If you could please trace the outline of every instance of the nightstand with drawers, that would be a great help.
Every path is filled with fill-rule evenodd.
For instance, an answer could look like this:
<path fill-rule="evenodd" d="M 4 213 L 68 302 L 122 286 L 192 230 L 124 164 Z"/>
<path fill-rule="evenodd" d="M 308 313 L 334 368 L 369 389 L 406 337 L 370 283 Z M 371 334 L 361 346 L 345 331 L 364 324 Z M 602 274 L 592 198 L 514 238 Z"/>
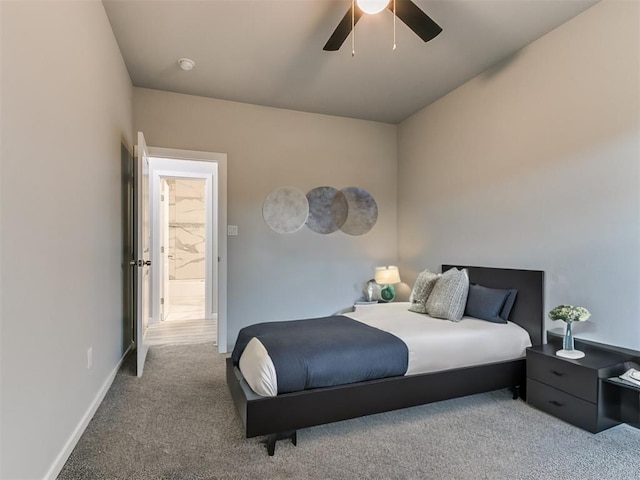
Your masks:
<path fill-rule="evenodd" d="M 619 354 L 594 348 L 585 348 L 586 357 L 572 361 L 558 357 L 554 353 L 560 348 L 556 345 L 547 344 L 528 348 L 526 357 L 527 371 L 527 402 L 537 408 L 583 429 L 596 433 L 619 424 L 620 397 L 616 392 L 603 386 L 605 379 L 619 375 L 624 372 L 625 357 Z"/>

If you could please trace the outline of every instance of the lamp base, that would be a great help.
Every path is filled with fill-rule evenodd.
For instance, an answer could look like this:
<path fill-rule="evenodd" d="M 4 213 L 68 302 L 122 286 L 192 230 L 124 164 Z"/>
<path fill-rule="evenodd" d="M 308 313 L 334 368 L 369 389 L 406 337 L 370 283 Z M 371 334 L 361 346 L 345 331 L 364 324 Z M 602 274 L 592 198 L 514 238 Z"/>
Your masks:
<path fill-rule="evenodd" d="M 581 351 L 577 350 L 565 350 L 564 349 L 556 351 L 556 356 L 557 356 L 570 359 L 579 359 L 585 357 L 585 353 Z"/>
<path fill-rule="evenodd" d="M 395 298 L 396 294 L 393 285 L 384 285 L 380 291 L 380 295 L 383 302 L 392 302 Z"/>

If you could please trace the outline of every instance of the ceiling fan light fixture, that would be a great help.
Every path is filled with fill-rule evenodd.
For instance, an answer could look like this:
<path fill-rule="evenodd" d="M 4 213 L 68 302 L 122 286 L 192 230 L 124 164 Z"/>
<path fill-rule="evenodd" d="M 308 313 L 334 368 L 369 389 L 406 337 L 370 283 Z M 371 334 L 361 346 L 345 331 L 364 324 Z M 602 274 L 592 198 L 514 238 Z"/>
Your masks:
<path fill-rule="evenodd" d="M 363 12 L 371 15 L 379 13 L 386 8 L 390 1 L 391 0 L 356 0 L 357 5 Z"/>
<path fill-rule="evenodd" d="M 420 38 L 425 42 L 431 41 L 442 32 L 442 28 L 411 0 L 350 0 L 351 6 L 339 23 L 323 48 L 326 51 L 337 51 L 350 35 L 352 39 L 352 55 L 355 43 L 353 34 L 356 23 L 365 15 L 365 11 L 376 12 L 369 8 L 372 2 L 377 3 L 377 9 L 388 7 L 393 12 L 394 30 L 394 47 L 395 45 L 395 29 L 396 19 L 401 21 Z"/>

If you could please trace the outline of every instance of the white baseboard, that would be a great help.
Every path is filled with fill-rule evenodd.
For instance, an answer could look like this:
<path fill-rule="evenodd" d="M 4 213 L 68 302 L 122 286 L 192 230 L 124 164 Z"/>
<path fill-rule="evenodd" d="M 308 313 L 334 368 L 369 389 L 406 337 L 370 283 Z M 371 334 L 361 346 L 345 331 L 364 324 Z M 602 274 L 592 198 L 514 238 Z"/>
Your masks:
<path fill-rule="evenodd" d="M 107 378 L 96 395 L 93 401 L 58 455 L 44 477 L 45 480 L 55 480 L 61 471 L 72 452 L 101 403 L 112 384 L 116 375 L 130 351 L 134 348 L 133 342 L 127 349 L 116 366 Z"/>

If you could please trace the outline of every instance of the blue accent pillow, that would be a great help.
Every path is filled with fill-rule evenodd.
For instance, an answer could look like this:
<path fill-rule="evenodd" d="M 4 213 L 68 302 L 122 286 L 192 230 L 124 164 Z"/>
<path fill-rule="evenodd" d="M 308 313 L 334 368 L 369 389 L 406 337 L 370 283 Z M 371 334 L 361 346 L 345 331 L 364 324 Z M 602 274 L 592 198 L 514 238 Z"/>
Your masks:
<path fill-rule="evenodd" d="M 511 311 L 515 302 L 517 290 L 513 289 L 507 290 L 490 288 L 475 284 L 470 284 L 465 312 L 465 316 L 470 316 L 492 322 L 497 323 L 507 323 Z"/>
<path fill-rule="evenodd" d="M 515 302 L 517 294 L 517 289 L 507 289 L 508 294 L 503 307 L 499 316 L 506 321 L 505 322 L 509 320 L 510 314 Z"/>

